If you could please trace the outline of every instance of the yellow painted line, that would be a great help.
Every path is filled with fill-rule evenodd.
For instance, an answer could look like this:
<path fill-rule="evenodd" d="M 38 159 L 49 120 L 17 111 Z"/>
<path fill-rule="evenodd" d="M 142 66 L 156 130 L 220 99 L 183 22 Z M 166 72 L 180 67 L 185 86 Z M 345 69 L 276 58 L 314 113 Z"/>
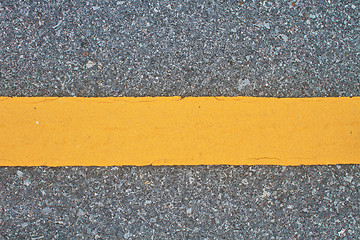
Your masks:
<path fill-rule="evenodd" d="M 192 97 L 182 99 L 178 97 L 112 98 L 12 98 L 0 97 L 0 166 L 36 166 L 43 165 L 52 166 L 95 165 L 99 166 L 120 165 L 185 165 L 218 164 L 244 165 L 265 164 L 288 165 L 341 164 L 360 163 L 360 98 L 290 98 L 286 99 L 241 97 Z"/>

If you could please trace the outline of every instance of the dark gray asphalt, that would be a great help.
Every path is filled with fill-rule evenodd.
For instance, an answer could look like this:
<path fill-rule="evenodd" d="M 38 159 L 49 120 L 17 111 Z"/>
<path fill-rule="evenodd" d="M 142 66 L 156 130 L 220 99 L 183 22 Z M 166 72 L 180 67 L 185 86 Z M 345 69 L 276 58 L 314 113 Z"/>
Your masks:
<path fill-rule="evenodd" d="M 180 1 L 15 1 L 1 0 L 0 5 L 0 96 L 192 96 L 237 95 L 287 97 L 342 96 L 360 96 L 360 1 L 354 1 Z M 360 165 L 336 166 L 286 167 L 271 166 L 137 167 L 0 168 L 0 239 L 235 239 L 356 239 L 360 234 Z"/>
<path fill-rule="evenodd" d="M 160 96 L 179 95 L 183 96 L 242 95 L 283 97 L 328 96 L 360 96 L 360 1 L 335 1 L 331 0 L 311 1 L 157 1 L 40 1 L 28 1 L 2 0 L 0 6 L 0 95 L 15 96 Z"/>
<path fill-rule="evenodd" d="M 227 166 L 169 167 L 110 167 L 106 168 L 84 167 L 58 168 L 0 168 L 0 206 L 0 236 L 5 239 L 186 239 L 358 239 L 360 231 L 360 165 L 346 165 L 341 166 L 290 167 L 246 166 L 231 167 Z"/>

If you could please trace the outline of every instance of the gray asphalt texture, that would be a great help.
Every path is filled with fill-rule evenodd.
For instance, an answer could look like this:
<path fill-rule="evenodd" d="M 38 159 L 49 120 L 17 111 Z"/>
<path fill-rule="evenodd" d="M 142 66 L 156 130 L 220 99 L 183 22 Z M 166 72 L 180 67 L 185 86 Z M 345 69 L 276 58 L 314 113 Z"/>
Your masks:
<path fill-rule="evenodd" d="M 281 97 L 349 96 L 360 96 L 360 1 L 335 1 L 331 0 L 307 1 L 167 1 L 29 1 L 2 0 L 0 6 L 0 95 L 13 96 L 176 96 L 235 96 L 239 95 Z"/>
<path fill-rule="evenodd" d="M 0 5 L 0 96 L 184 96 L 262 96 L 273 97 L 360 96 L 360 1 L 162 1 L 15 1 L 1 0 Z M 336 166 L 303 166 L 293 167 L 271 166 L 205 166 L 141 167 L 66 167 L 54 168 L 42 167 L 30 168 L 0 167 L 0 239 L 357 239 L 360 234 L 360 165 L 341 165 Z"/>
<path fill-rule="evenodd" d="M 0 205 L 0 235 L 4 239 L 164 239 L 358 239 L 360 231 L 360 165 L 344 165 L 342 166 L 303 166 L 299 167 L 241 166 L 129 167 L 106 167 L 16 168 L 0 168 Z"/>

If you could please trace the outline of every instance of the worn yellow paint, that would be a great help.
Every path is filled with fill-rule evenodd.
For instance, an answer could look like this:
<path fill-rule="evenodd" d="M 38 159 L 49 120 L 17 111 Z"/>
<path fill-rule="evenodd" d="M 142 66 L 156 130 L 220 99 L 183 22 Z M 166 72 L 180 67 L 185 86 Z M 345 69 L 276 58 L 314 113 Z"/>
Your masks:
<path fill-rule="evenodd" d="M 341 164 L 360 163 L 360 98 L 290 98 L 214 97 L 192 97 L 182 99 L 178 97 L 132 98 L 125 97 L 113 98 L 12 98 L 0 97 L 0 166 L 36 166 L 43 165 L 52 166 L 95 165 L 99 166 L 120 165 L 189 165 L 212 164 L 251 165 L 260 164 L 283 165 Z"/>

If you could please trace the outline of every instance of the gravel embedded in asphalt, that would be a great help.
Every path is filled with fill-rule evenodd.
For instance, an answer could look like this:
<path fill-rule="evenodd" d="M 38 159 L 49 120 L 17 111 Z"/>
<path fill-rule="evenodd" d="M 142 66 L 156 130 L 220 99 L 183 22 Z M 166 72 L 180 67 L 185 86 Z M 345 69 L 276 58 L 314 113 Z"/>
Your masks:
<path fill-rule="evenodd" d="M 46 167 L 26 168 L 0 168 L 0 235 L 2 239 L 29 239 L 33 238 L 54 239 L 218 239 L 354 239 L 358 237 L 360 232 L 360 165 L 339 165 L 337 166 L 301 166 L 295 167 L 273 166 L 200 166 L 165 167 L 70 167 L 50 168 Z"/>
<path fill-rule="evenodd" d="M 235 96 L 239 95 L 281 97 L 348 96 L 360 96 L 360 1 L 151 1 L 41 1 L 37 2 L 5 0 L 0 3 L 0 96 L 171 96 L 175 95 L 188 96 Z"/>

